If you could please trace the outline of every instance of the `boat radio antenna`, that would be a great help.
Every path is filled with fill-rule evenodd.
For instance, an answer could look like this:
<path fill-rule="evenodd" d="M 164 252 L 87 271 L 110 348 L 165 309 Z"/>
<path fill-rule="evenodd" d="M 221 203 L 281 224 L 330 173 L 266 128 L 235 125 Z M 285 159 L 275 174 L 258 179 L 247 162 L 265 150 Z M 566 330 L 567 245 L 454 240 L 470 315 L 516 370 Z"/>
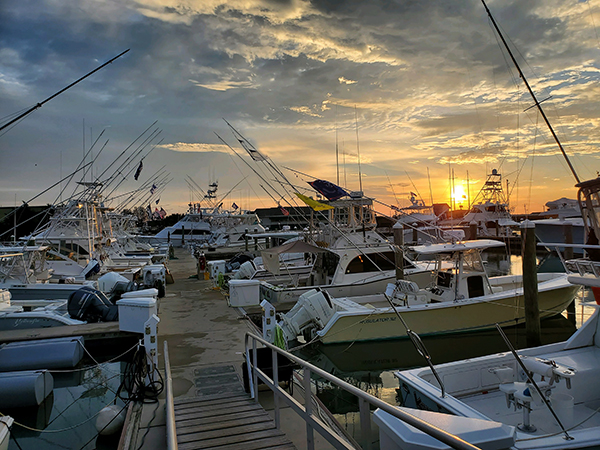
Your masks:
<path fill-rule="evenodd" d="M 580 183 L 580 180 L 566 153 L 550 123 L 540 103 L 537 99 L 535 95 L 523 73 L 498 26 L 493 17 L 484 0 L 481 0 L 484 7 L 493 25 L 508 53 L 526 87 L 533 99 L 535 104 L 549 129 L 552 135 L 564 157 L 577 183 Z"/>

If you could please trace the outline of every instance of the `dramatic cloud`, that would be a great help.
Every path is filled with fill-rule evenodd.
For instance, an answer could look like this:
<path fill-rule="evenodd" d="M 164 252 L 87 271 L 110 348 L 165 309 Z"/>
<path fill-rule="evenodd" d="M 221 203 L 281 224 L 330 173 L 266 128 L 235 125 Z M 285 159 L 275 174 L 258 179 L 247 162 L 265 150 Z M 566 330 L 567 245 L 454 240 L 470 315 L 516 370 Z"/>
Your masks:
<path fill-rule="evenodd" d="M 3 174 L 0 203 L 14 204 L 14 192 L 41 191 L 74 168 L 102 130 L 106 130 L 98 147 L 105 146 L 95 165 L 106 168 L 127 147 L 156 120 L 160 134 L 152 144 L 160 142 L 144 163 L 146 167 L 166 167 L 174 176 L 161 201 L 183 211 L 188 195 L 185 175 L 203 182 L 218 177 L 222 187 L 233 187 L 242 176 L 247 178 L 238 194 L 248 207 L 271 203 L 248 166 L 219 140 L 215 132 L 237 150 L 242 150 L 222 118 L 226 119 L 274 161 L 317 177 L 345 182 L 357 189 L 357 145 L 360 149 L 365 192 L 396 203 L 389 184 L 427 192 L 433 183 L 433 197 L 446 198 L 449 168 L 459 178 L 482 183 L 488 170 L 499 168 L 512 177 L 532 177 L 520 198 L 528 197 L 529 209 L 540 209 L 550 195 L 574 197 L 573 179 L 505 50 L 501 48 L 480 0 L 365 1 L 297 0 L 140 0 L 125 3 L 108 0 L 5 0 L 2 5 L 3 27 L 0 33 L 0 113 L 5 119 L 47 98 L 128 47 L 129 53 L 48 103 L 0 137 L 0 156 Z M 596 105 L 600 92 L 599 0 L 490 0 L 488 4 L 582 179 L 596 175 L 600 153 L 600 113 Z M 394 193 L 406 202 L 405 188 Z M 552 184 L 551 192 L 540 188 Z"/>

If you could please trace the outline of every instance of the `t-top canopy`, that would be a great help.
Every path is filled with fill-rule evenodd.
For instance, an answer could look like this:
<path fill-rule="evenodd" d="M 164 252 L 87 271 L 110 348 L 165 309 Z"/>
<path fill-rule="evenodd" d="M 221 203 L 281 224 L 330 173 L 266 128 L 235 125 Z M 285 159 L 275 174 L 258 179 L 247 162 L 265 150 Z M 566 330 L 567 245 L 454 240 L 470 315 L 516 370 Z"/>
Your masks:
<path fill-rule="evenodd" d="M 503 242 L 489 239 L 482 239 L 480 240 L 471 240 L 454 243 L 448 243 L 425 245 L 411 247 L 411 249 L 420 254 L 429 254 L 446 253 L 463 252 L 476 249 L 481 250 L 489 248 L 506 246 Z"/>
<path fill-rule="evenodd" d="M 296 241 L 289 242 L 277 247 L 262 251 L 261 253 L 263 260 L 263 264 L 268 271 L 276 275 L 280 274 L 279 255 L 285 253 L 319 253 L 330 252 L 325 248 L 319 247 L 300 240 L 294 240 Z"/>

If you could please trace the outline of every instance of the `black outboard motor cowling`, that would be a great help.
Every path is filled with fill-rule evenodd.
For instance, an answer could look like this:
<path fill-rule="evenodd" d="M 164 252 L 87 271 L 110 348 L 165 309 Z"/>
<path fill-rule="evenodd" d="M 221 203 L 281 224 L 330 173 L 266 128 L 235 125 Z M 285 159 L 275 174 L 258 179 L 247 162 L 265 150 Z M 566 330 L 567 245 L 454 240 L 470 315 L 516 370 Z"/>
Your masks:
<path fill-rule="evenodd" d="M 105 295 L 105 294 L 88 286 L 85 286 L 74 292 L 69 296 L 67 307 L 71 318 L 88 322 L 89 323 L 114 321 L 118 320 L 118 306 L 112 304 Z"/>

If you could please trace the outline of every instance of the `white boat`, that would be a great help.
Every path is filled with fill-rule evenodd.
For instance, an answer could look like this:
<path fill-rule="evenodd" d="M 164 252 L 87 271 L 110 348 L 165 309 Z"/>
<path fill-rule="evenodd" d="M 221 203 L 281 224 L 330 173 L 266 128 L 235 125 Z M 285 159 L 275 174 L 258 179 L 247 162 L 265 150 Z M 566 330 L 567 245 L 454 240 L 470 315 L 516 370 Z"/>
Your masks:
<path fill-rule="evenodd" d="M 29 305 L 34 307 L 29 311 L 25 311 L 25 307 L 11 303 L 11 293 L 5 289 L 0 289 L 0 331 L 20 329 L 43 328 L 70 325 L 77 325 L 85 323 L 71 318 L 67 312 L 67 300 L 44 302 L 43 306 L 35 306 L 35 303 Z"/>
<path fill-rule="evenodd" d="M 68 299 L 69 295 L 83 286 L 97 287 L 97 283 L 93 281 L 78 280 L 80 282 L 64 283 L 50 282 L 50 274 L 48 270 L 44 269 L 43 248 L 40 254 L 40 247 L 35 246 L 31 247 L 27 246 L 18 248 L 6 247 L 0 247 L 0 287 L 10 290 L 13 301 L 49 300 Z"/>
<path fill-rule="evenodd" d="M 294 281 L 295 285 L 289 286 L 276 285 L 263 280 L 256 280 L 258 288 L 253 304 L 258 306 L 264 298 L 281 310 L 292 307 L 302 295 L 317 288 L 326 292 L 333 297 L 356 296 L 366 295 L 384 291 L 389 283 L 396 278 L 395 248 L 382 238 L 378 245 L 350 246 L 338 248 L 321 248 L 303 242 L 286 244 L 263 252 L 263 262 L 274 259 L 276 268 L 267 269 L 276 277 L 275 281 L 284 279 L 286 276 Z M 414 261 L 403 255 L 405 277 L 421 286 L 427 286 L 432 280 L 433 263 Z M 316 257 L 310 267 L 310 272 L 306 273 L 301 265 L 295 269 L 280 268 L 278 254 L 286 251 L 313 253 Z M 229 284 L 230 290 L 235 288 L 236 280 L 230 280 Z M 363 239 L 360 235 L 351 235 L 346 238 Z M 301 250 L 296 249 L 300 245 L 306 245 Z M 268 255 L 273 255 L 270 259 Z"/>
<path fill-rule="evenodd" d="M 472 419 L 472 427 L 480 430 L 487 425 L 499 423 L 509 427 L 513 442 L 502 448 L 521 449 L 568 449 L 597 448 L 600 444 L 600 384 L 597 379 L 600 368 L 600 331 L 599 312 L 598 309 L 568 341 L 517 351 L 519 358 L 541 391 L 541 395 L 526 375 L 517 358 L 509 351 L 435 366 L 435 376 L 429 367 L 396 372 L 400 385 L 399 390 L 401 404 L 406 407 L 434 411 L 441 414 L 428 416 L 435 422 L 446 420 L 446 424 L 451 424 L 454 419 L 450 415 Z M 398 448 L 402 448 L 402 442 L 416 438 L 413 430 L 392 421 L 383 424 L 389 434 L 396 436 Z M 430 441 L 427 445 L 415 448 L 433 448 Z M 438 377 L 444 388 L 444 395 L 439 382 Z"/>
<path fill-rule="evenodd" d="M 446 221 L 442 225 L 449 226 L 453 223 L 466 228 L 475 223 L 477 227 L 477 235 L 485 237 L 508 237 L 514 235 L 513 231 L 519 224 L 514 221 L 510 212 L 508 202 L 502 186 L 502 175 L 494 168 L 491 173 L 487 175 L 486 180 L 475 200 L 481 197 L 481 200 L 471 205 L 470 210 L 458 221 Z"/>
<path fill-rule="evenodd" d="M 505 246 L 502 242 L 494 240 L 476 240 L 449 244 L 434 244 L 412 248 L 417 254 L 437 256 L 435 283 L 421 290 L 415 282 L 403 280 L 387 285 L 386 293 L 348 298 L 332 298 L 319 291 L 307 292 L 290 312 L 282 316 L 280 323 L 287 341 L 295 339 L 299 334 L 308 339 L 318 339 L 324 343 L 334 343 L 390 339 L 407 337 L 407 333 L 397 315 L 401 315 L 410 328 L 420 335 L 432 335 L 465 332 L 494 328 L 496 322 L 505 327 L 524 322 L 525 313 L 522 275 L 488 277 L 481 256 L 481 251 L 487 248 Z M 538 273 L 538 301 L 541 319 L 561 313 L 573 300 L 579 288 L 569 283 L 565 273 Z M 451 259 L 453 268 L 444 270 L 443 257 Z"/>
<path fill-rule="evenodd" d="M 430 243 L 438 243 L 465 240 L 465 233 L 462 228 L 442 228 L 438 226 L 439 217 L 434 213 L 433 206 L 428 206 L 421 200 L 417 200 L 413 194 L 410 199 L 411 205 L 404 208 L 400 208 L 397 217 L 397 221 L 393 228 L 403 228 L 403 235 L 404 243 L 415 245 Z"/>
<path fill-rule="evenodd" d="M 8 450 L 8 447 L 10 439 L 10 430 L 15 420 L 10 416 L 2 416 L 0 419 L 0 450 Z"/>
<path fill-rule="evenodd" d="M 181 244 L 182 236 L 185 242 L 207 242 L 211 235 L 211 227 L 207 220 L 207 213 L 203 211 L 189 212 L 174 225 L 166 227 L 153 236 L 139 236 L 140 239 L 147 240 L 152 243 L 165 243 L 169 242 L 176 246 Z"/>

